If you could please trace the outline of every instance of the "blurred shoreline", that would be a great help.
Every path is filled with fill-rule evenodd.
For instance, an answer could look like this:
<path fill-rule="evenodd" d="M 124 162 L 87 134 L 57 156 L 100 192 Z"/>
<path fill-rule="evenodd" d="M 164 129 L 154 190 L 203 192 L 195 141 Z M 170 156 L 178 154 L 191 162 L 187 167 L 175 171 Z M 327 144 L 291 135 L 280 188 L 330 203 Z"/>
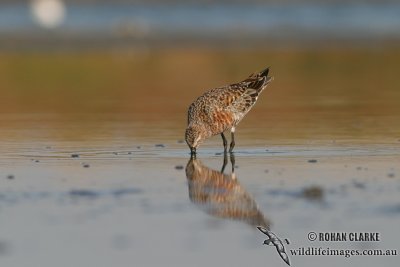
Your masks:
<path fill-rule="evenodd" d="M 114 51 L 147 51 L 163 49 L 184 50 L 188 49 L 213 50 L 224 50 L 228 49 L 235 50 L 294 50 L 358 49 L 376 50 L 398 48 L 400 47 L 400 39 L 395 38 L 379 39 L 359 39 L 355 40 L 341 39 L 318 39 L 320 38 L 301 40 L 289 38 L 277 39 L 266 39 L 248 38 L 245 40 L 216 39 L 210 40 L 180 37 L 172 38 L 148 38 L 144 40 L 139 40 L 132 38 L 108 38 L 102 37 L 80 38 L 76 37 L 72 38 L 65 36 L 44 36 L 36 35 L 34 36 L 16 36 L 4 38 L 0 37 L 0 53 L 17 52 L 65 52 L 80 51 L 84 52 L 97 51 L 105 51 L 109 50 Z"/>
<path fill-rule="evenodd" d="M 250 4 L 240 3 L 230 4 L 222 2 L 202 6 L 194 3 L 177 3 L 169 5 L 164 3 L 152 4 L 133 4 L 123 3 L 109 4 L 101 2 L 92 5 L 57 1 L 64 4 L 58 18 L 47 18 L 45 13 L 36 14 L 32 5 L 26 3 L 0 4 L 0 50 L 39 50 L 90 49 L 128 46 L 137 48 L 146 47 L 185 47 L 190 46 L 213 47 L 250 47 L 332 46 L 378 46 L 389 43 L 396 45 L 400 45 L 400 4 L 393 2 L 375 3 L 347 3 L 343 2 L 331 3 L 295 3 Z"/>

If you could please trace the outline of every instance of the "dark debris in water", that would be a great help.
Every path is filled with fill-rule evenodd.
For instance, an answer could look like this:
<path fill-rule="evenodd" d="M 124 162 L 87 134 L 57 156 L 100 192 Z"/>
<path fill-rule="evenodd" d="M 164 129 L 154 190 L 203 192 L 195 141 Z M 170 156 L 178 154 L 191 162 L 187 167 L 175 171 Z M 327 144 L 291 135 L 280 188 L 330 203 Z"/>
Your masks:
<path fill-rule="evenodd" d="M 70 196 L 75 197 L 87 198 L 91 199 L 96 198 L 100 195 L 98 192 L 90 190 L 82 189 L 73 189 L 75 190 L 71 190 L 69 193 Z"/>
<path fill-rule="evenodd" d="M 300 190 L 301 191 L 295 190 L 289 190 L 277 189 L 269 190 L 268 193 L 274 196 L 281 196 L 297 198 L 305 198 L 306 200 L 313 201 L 322 201 L 324 197 L 325 193 L 324 189 L 322 187 L 318 186 L 311 186 Z"/>
<path fill-rule="evenodd" d="M 84 168 L 88 168 L 91 166 L 87 163 L 83 163 L 82 165 Z"/>
<path fill-rule="evenodd" d="M 179 140 L 176 142 L 180 144 L 184 143 L 184 140 Z"/>
<path fill-rule="evenodd" d="M 99 197 L 109 196 L 120 197 L 127 195 L 130 195 L 142 193 L 142 190 L 138 188 L 121 188 L 123 189 L 118 189 L 106 191 L 99 191 L 84 189 L 76 189 L 69 191 L 69 195 L 75 198 L 90 199 L 95 199 Z"/>
<path fill-rule="evenodd" d="M 166 147 L 165 146 L 164 144 L 155 144 L 155 147 L 162 148 Z"/>
<path fill-rule="evenodd" d="M 277 196 L 294 197 L 298 197 L 299 195 L 299 193 L 295 191 L 291 190 L 275 189 L 270 189 L 272 190 L 268 190 L 267 193 L 273 196 Z"/>
<path fill-rule="evenodd" d="M 312 159 L 308 160 L 308 163 L 317 163 L 317 160 L 315 159 Z"/>
<path fill-rule="evenodd" d="M 304 188 L 302 192 L 302 196 L 307 199 L 313 201 L 320 201 L 322 200 L 324 196 L 324 189 L 318 186 L 312 186 L 310 187 Z"/>
<path fill-rule="evenodd" d="M 80 155 L 75 153 L 70 155 L 72 156 L 70 157 L 75 158 L 79 158 Z"/>
<path fill-rule="evenodd" d="M 142 189 L 134 187 L 127 187 L 129 188 L 106 189 L 102 190 L 81 188 L 83 189 L 72 189 L 68 191 L 61 192 L 39 191 L 6 192 L 0 192 L 0 203 L 12 204 L 24 202 L 28 201 L 29 202 L 42 200 L 47 199 L 64 200 L 65 198 L 69 198 L 75 201 L 95 201 L 99 199 L 106 198 L 114 198 L 116 199 L 140 194 L 144 191 Z"/>
<path fill-rule="evenodd" d="M 15 176 L 11 174 L 7 176 L 7 179 L 11 179 L 10 180 L 15 178 Z"/>
<path fill-rule="evenodd" d="M 142 193 L 142 190 L 137 188 L 124 188 L 122 189 L 118 189 L 111 192 L 112 195 L 118 197 L 126 195 L 137 194 Z"/>
<path fill-rule="evenodd" d="M 395 174 L 393 173 L 389 173 L 386 175 L 390 178 L 394 178 L 395 176 Z"/>
<path fill-rule="evenodd" d="M 366 186 L 365 183 L 356 181 L 353 181 L 354 188 L 355 187 L 361 189 L 365 189 Z"/>
<path fill-rule="evenodd" d="M 181 165 L 176 165 L 175 168 L 177 170 L 182 170 L 184 167 Z"/>

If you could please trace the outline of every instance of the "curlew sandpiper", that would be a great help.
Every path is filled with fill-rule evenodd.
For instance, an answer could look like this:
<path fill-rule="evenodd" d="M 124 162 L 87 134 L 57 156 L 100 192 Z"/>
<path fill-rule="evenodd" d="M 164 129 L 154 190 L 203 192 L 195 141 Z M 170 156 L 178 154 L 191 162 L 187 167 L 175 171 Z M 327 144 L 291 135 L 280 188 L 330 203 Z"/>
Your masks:
<path fill-rule="evenodd" d="M 227 151 L 227 141 L 223 131 L 230 129 L 231 133 L 231 140 L 229 152 L 232 152 L 235 145 L 234 133 L 237 125 L 254 105 L 260 93 L 266 88 L 272 77 L 268 77 L 269 68 L 257 73 L 251 74 L 248 78 L 240 82 L 224 86 L 211 89 L 198 98 L 189 106 L 188 113 L 188 124 L 185 135 L 185 139 L 191 151 L 192 156 L 196 154 L 196 150 L 200 143 L 205 139 L 215 135 L 220 134 L 222 138 L 225 152 Z"/>

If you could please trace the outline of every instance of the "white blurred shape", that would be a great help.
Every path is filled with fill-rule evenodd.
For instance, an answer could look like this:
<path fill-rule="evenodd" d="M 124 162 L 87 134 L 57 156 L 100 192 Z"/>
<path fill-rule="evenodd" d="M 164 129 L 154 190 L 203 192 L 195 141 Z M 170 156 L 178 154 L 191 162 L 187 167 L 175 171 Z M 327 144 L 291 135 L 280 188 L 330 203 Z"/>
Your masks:
<path fill-rule="evenodd" d="M 63 22 L 66 12 L 64 3 L 60 0 L 31 0 L 31 12 L 33 16 L 39 25 L 45 28 L 51 29 L 55 28 Z"/>

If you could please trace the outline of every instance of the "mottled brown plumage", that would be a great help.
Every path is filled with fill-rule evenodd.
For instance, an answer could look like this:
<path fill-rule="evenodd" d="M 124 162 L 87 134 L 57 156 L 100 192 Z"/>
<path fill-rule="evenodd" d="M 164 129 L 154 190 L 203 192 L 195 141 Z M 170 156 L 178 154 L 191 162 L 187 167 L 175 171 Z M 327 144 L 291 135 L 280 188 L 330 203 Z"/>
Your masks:
<path fill-rule="evenodd" d="M 234 136 L 235 128 L 247 113 L 255 104 L 259 95 L 273 78 L 268 77 L 269 67 L 261 72 L 253 74 L 241 82 L 212 89 L 208 91 L 198 98 L 189 106 L 188 115 L 188 124 L 185 135 L 186 141 L 191 150 L 192 154 L 196 153 L 196 150 L 200 143 L 205 139 L 218 134 L 221 134 L 223 141 L 225 152 L 227 149 L 227 142 L 223 132 L 230 129 L 232 139 L 229 150 L 231 153 L 235 145 Z"/>

